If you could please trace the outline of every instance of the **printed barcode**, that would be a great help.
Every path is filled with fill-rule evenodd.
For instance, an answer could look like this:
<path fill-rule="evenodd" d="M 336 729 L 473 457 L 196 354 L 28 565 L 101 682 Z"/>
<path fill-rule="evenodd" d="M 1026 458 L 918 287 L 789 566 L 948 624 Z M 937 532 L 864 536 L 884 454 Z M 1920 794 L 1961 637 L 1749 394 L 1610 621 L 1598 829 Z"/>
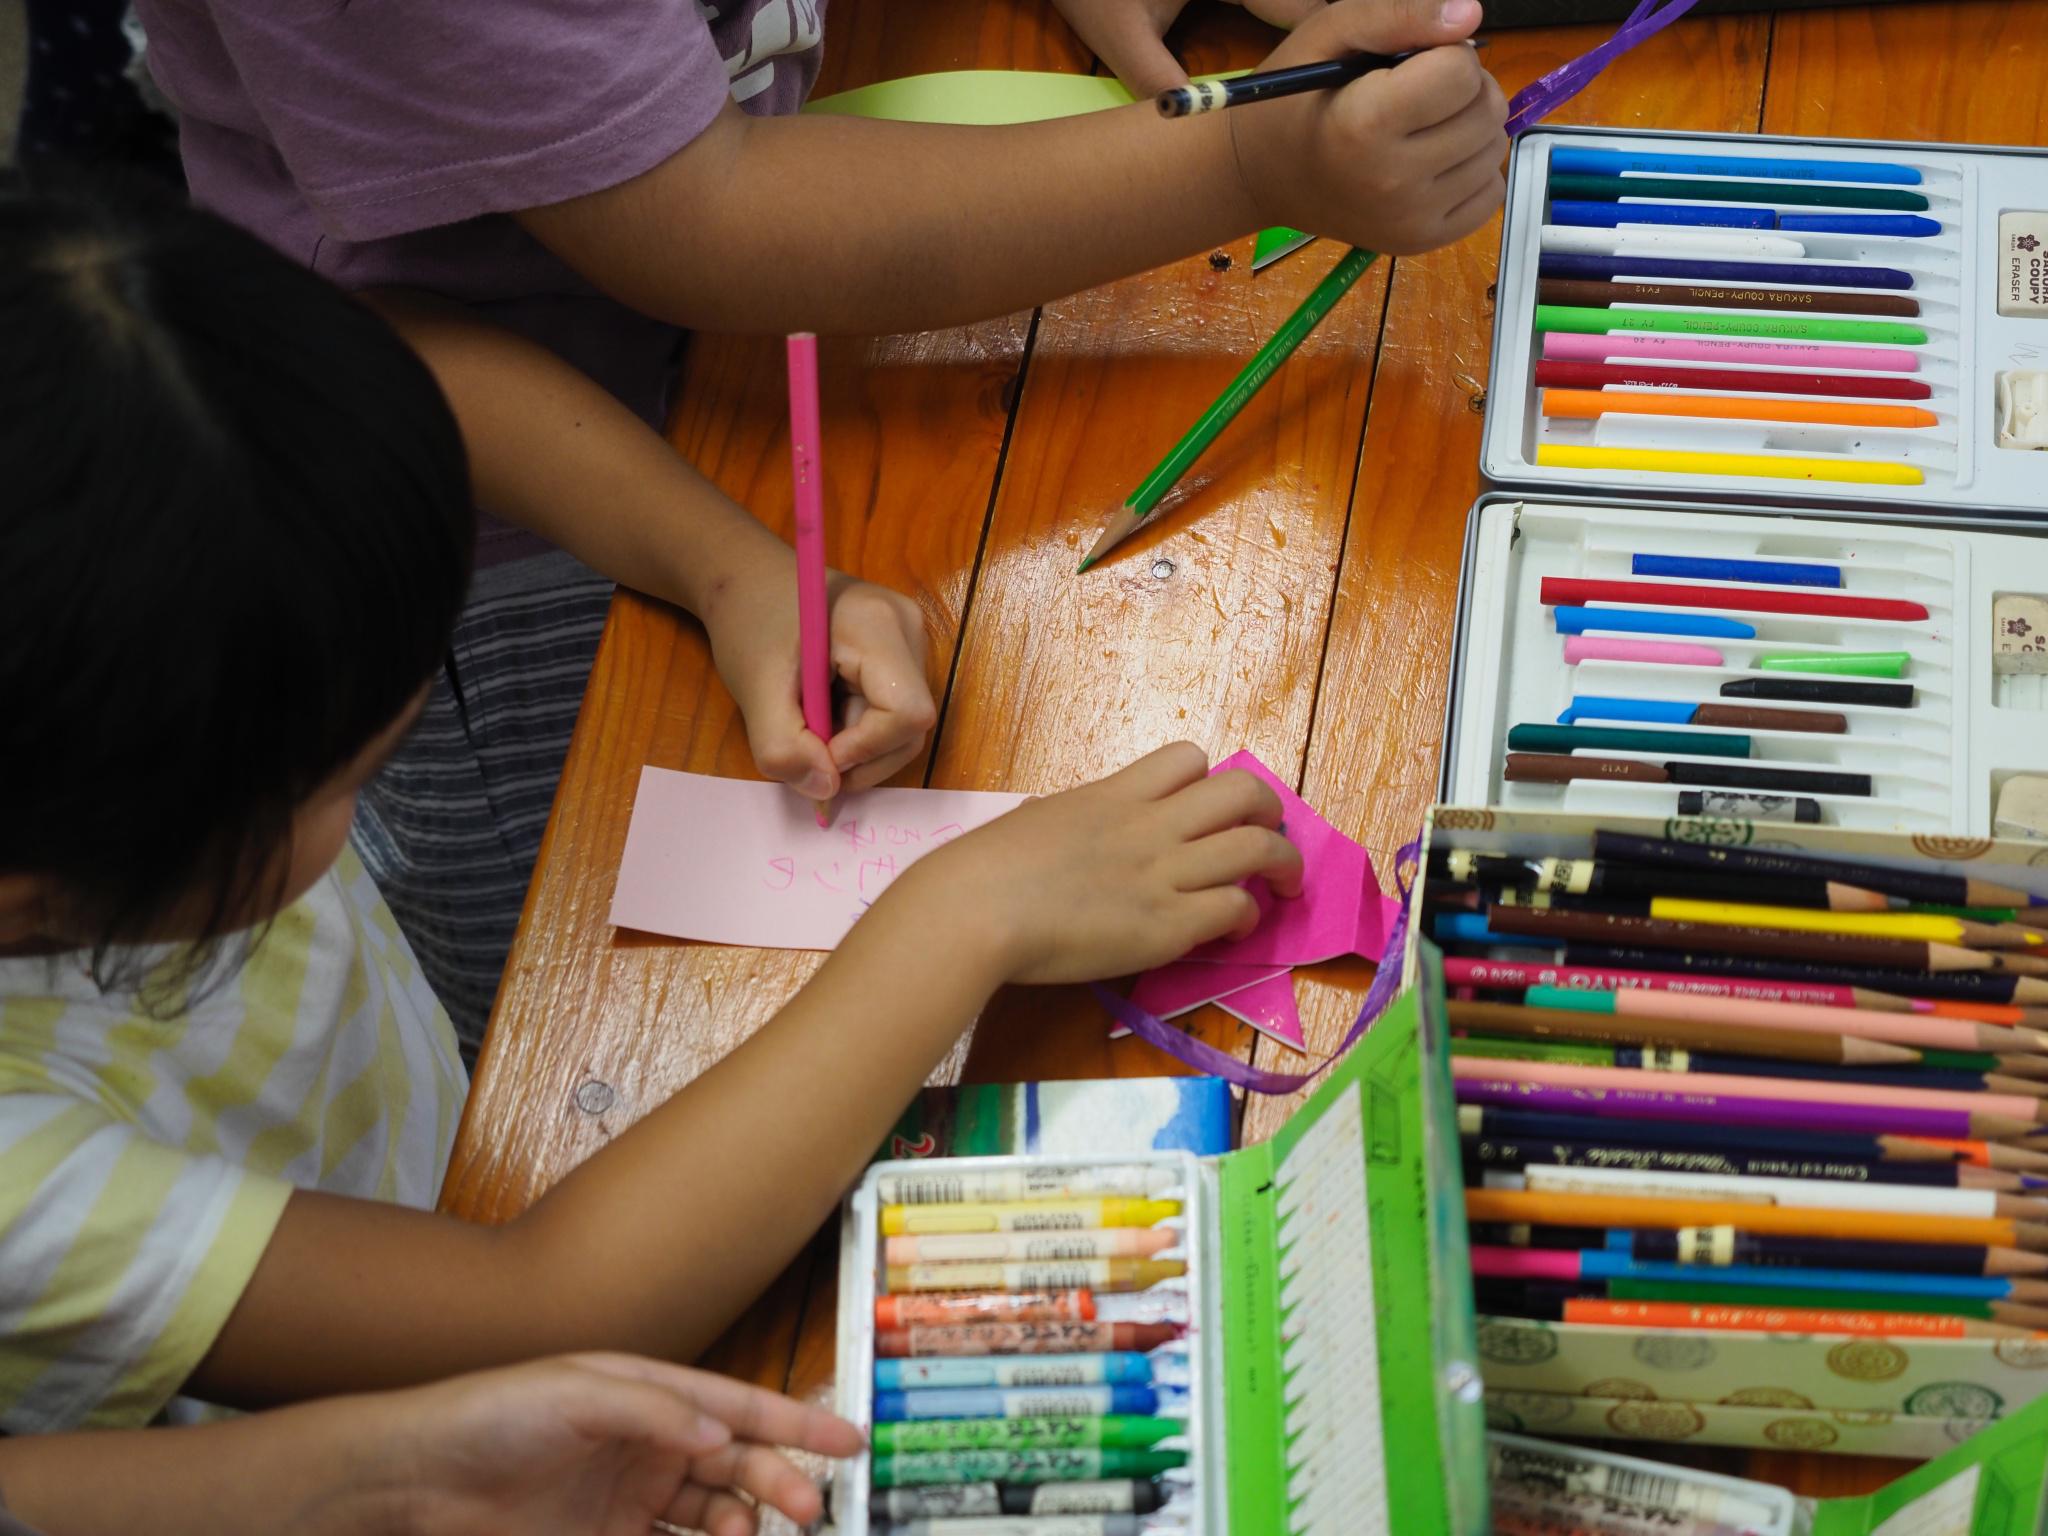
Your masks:
<path fill-rule="evenodd" d="M 1681 1488 L 1680 1479 L 1645 1470 L 1618 1467 L 1609 1469 L 1606 1491 L 1609 1495 L 1642 1504 L 1656 1505 L 1673 1503 L 1678 1498 Z"/>

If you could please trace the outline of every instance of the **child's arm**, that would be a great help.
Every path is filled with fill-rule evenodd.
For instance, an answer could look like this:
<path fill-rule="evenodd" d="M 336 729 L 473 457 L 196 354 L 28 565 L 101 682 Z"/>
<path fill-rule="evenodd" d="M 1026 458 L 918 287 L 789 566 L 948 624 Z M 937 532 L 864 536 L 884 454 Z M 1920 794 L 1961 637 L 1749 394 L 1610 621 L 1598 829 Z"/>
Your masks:
<path fill-rule="evenodd" d="M 736 1492 L 805 1524 L 823 1513 L 817 1487 L 774 1447 L 845 1457 L 862 1443 L 856 1429 L 822 1410 L 709 1373 L 627 1356 L 590 1355 L 543 1362 L 393 1394 L 335 1399 L 205 1426 L 0 1438 L 0 1488 L 11 1514 L 47 1536 L 582 1536 L 651 1529 L 653 1522 L 723 1533 L 752 1532 L 756 1523 Z"/>
<path fill-rule="evenodd" d="M 1501 204 L 1505 101 L 1471 49 L 1458 45 L 1479 23 L 1478 0 L 1339 0 L 1306 21 L 1266 62 L 1270 68 L 1365 52 L 1432 51 L 1342 88 L 1178 121 L 1161 118 L 1152 105 L 1000 129 L 903 124 L 836 117 L 750 118 L 729 103 L 705 132 L 653 170 L 603 191 L 518 215 L 529 231 L 597 286 L 646 313 L 694 328 L 743 331 L 907 332 L 1003 314 L 1194 253 L 1265 224 L 1287 224 L 1393 255 L 1435 248 L 1474 230 Z"/>
<path fill-rule="evenodd" d="M 492 1230 L 403 1208 L 294 1193 L 253 1278 L 188 1390 L 244 1406 L 320 1393 L 392 1386 L 567 1349 L 616 1348 L 681 1360 L 701 1350 L 763 1289 L 826 1218 L 932 1067 L 1003 982 L 1070 982 L 1146 969 L 1256 921 L 1256 906 L 1237 882 L 1262 873 L 1283 890 L 1299 890 L 1300 856 L 1278 832 L 1279 801 L 1249 773 L 1204 777 L 1204 754 L 1186 744 L 1156 752 L 1106 780 L 1026 805 L 908 869 L 783 1012 L 718 1065 L 577 1169 L 512 1224 Z"/>
<path fill-rule="evenodd" d="M 455 308 L 415 295 L 382 291 L 368 296 L 433 369 L 463 431 L 477 501 L 498 516 L 539 533 L 620 583 L 678 604 L 705 623 L 718 669 L 745 719 L 754 758 L 762 772 L 819 801 L 884 781 L 921 751 L 936 714 L 925 671 L 927 649 L 922 614 L 910 598 L 837 574 L 832 581 L 832 651 L 835 670 L 864 705 L 826 747 L 806 730 L 799 705 L 794 560 L 790 548 L 681 459 L 657 434 L 588 377 L 544 348 Z"/>

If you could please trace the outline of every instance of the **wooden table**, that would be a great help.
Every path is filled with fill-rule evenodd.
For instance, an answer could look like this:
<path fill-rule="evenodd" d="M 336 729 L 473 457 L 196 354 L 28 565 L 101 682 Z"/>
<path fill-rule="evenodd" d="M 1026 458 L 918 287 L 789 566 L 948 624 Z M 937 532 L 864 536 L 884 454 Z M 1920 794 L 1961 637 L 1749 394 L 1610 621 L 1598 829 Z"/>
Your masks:
<path fill-rule="evenodd" d="M 1337 257 L 1325 243 L 1253 277 L 1248 242 L 1028 312 L 957 331 L 823 345 L 834 565 L 915 595 L 928 614 L 941 719 L 929 754 L 897 782 L 1045 793 L 1100 774 L 1165 741 L 1187 737 L 1217 756 L 1249 746 L 1373 853 L 1384 875 L 1433 798 L 1464 514 L 1475 497 L 1498 225 L 1446 251 L 1376 266 L 1184 482 L 1150 529 L 1083 581 L 1071 571 L 1107 513 Z M 606 916 L 639 768 L 646 763 L 738 776 L 752 773 L 745 737 L 695 624 L 663 605 L 623 592 L 614 604 L 444 1191 L 444 1208 L 473 1220 L 503 1220 L 755 1030 L 808 978 L 818 956 L 667 943 L 616 934 Z M 2038 144 L 2048 128 L 2048 4 L 1963 0 L 1684 21 L 1619 63 L 1557 120 L 1673 129 Z M 822 93 L 909 74 L 966 67 L 1085 71 L 1095 67 L 1046 0 L 833 0 Z M 791 522 L 780 342 L 705 338 L 693 345 L 671 440 L 691 461 L 785 535 Z M 1176 1072 L 1149 1046 L 1106 1040 L 1104 1018 L 1077 990 L 1004 994 L 942 1070 L 989 1082 Z M 823 1242 L 798 1259 L 706 1363 L 799 1394 L 819 1394 L 831 1377 L 834 1264 Z M 1195 0 L 1174 42 L 1195 70 L 1253 65 L 1272 37 L 1241 11 Z M 1509 91 L 1600 41 L 1604 27 L 1501 32 L 1486 59 Z M 1820 1494 L 1864 1490 L 1905 1464 L 1756 1454 L 1748 1469 Z M 1350 1022 L 1371 972 L 1358 964 L 1323 967 L 1304 990 L 1304 1023 L 1320 1055 Z M 1211 1043 L 1287 1071 L 1301 1061 L 1212 1010 L 1194 1026 Z M 1291 1110 L 1287 1101 L 1253 1100 L 1242 1118 L 1246 1140 L 1267 1136 Z"/>

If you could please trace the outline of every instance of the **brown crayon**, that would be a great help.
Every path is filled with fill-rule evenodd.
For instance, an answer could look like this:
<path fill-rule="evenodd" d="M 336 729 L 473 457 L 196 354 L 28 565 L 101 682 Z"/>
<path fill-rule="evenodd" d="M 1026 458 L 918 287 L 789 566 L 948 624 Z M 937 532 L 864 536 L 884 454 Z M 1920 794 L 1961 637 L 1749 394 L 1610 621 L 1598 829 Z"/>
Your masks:
<path fill-rule="evenodd" d="M 1148 1352 L 1177 1338 L 1180 1330 L 1169 1324 L 1064 1321 L 1038 1323 L 1012 1322 L 912 1327 L 879 1331 L 876 1336 L 876 1355 L 888 1358 L 1025 1354 Z"/>

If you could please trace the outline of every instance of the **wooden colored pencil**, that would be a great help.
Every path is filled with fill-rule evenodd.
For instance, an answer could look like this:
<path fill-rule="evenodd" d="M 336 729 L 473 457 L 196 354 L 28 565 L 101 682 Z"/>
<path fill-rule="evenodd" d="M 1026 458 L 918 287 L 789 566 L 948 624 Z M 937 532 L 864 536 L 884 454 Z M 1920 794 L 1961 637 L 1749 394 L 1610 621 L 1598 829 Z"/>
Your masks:
<path fill-rule="evenodd" d="M 1902 999 L 1913 1011 L 1927 1013 L 1940 1017 L 1968 1019 L 2010 1027 L 2021 1026 L 2048 1033 L 2048 1008 L 2030 1007 L 1955 999 Z"/>
<path fill-rule="evenodd" d="M 1735 1266 L 1892 1270 L 1931 1274 L 1960 1274 L 1993 1277 L 2040 1276 L 2048 1273 L 2048 1255 L 2009 1248 L 1805 1237 L 1761 1236 L 1724 1227 L 1673 1229 L 1627 1232 L 1625 1248 L 1610 1241 L 1609 1246 L 1645 1261 L 1723 1268 Z"/>
<path fill-rule="evenodd" d="M 1522 960 L 1500 960 L 1464 955 L 1445 955 L 1443 962 L 1446 985 L 1494 990 L 1523 990 L 1534 985 L 1591 991 L 1621 991 L 1635 989 L 1685 992 L 1705 996 L 1892 1012 L 1941 1011 L 1931 1002 L 1919 1007 L 1913 999 L 1874 989 L 1691 974 L 1666 970 L 1634 970 L 1558 965 Z M 1986 1016 L 1981 1021 L 2006 1024 L 2027 1022 L 2048 1024 L 2048 1009 L 2041 1020 Z M 1999 1005 L 1960 1003 L 1955 1007 L 1997 1009 Z"/>
<path fill-rule="evenodd" d="M 2016 1247 L 2033 1252 L 2048 1248 L 2048 1224 L 2009 1219 L 1905 1215 L 1892 1212 L 1797 1208 L 1739 1202 L 1552 1193 L 1517 1190 L 1467 1189 L 1464 1194 L 1468 1221 L 1614 1228 L 1724 1226 L 1747 1232 L 1870 1240 Z"/>
<path fill-rule="evenodd" d="M 1665 1046 L 1612 1045 L 1598 1042 L 1517 1037 L 1499 1038 L 1486 1034 L 1459 1032 L 1453 1046 L 1463 1056 L 1493 1060 L 1553 1062 L 1636 1070 L 1689 1079 L 1712 1075 L 1739 1077 L 1756 1082 L 1761 1093 L 1771 1091 L 1762 1085 L 1775 1081 L 1834 1082 L 2040 1099 L 2048 1096 L 2048 1087 L 2029 1079 L 1990 1072 L 1893 1066 L 1855 1066 L 1775 1059 Z"/>
<path fill-rule="evenodd" d="M 1562 1322 L 1628 1328 L 1811 1334 L 1840 1334 L 1882 1337 L 1941 1339 L 1992 1338 L 2024 1339 L 2043 1336 L 2031 1329 L 1940 1314 L 1852 1311 L 1823 1308 L 1793 1308 L 1617 1301 L 1581 1297 L 1564 1302 Z"/>
<path fill-rule="evenodd" d="M 1456 1125 L 1462 1137 L 1489 1136 L 1520 1140 L 1610 1140 L 1626 1145 L 1718 1152 L 1728 1148 L 1730 1140 L 1726 1126 L 1667 1118 L 1637 1117 L 1616 1106 L 1609 1113 L 1591 1107 L 1605 1097 L 1566 1094 L 1563 1103 L 1586 1105 L 1595 1118 L 1589 1122 L 1583 1115 L 1477 1103 L 1459 1104 Z M 2010 1171 L 2048 1172 L 2048 1155 L 1980 1140 L 1935 1138 L 1884 1133 L 1866 1134 L 1828 1132 L 1797 1125 L 1754 1125 L 1743 1133 L 1740 1150 L 1810 1158 L 1848 1158 L 1910 1164 L 1967 1164 Z"/>
<path fill-rule="evenodd" d="M 1615 1193 L 1663 1199 L 1723 1199 L 1763 1201 L 1790 1208 L 1840 1209 L 1884 1213 L 1974 1218 L 1997 1217 L 2048 1223 L 2048 1200 L 1989 1190 L 1919 1186 L 1888 1186 L 1827 1180 L 1610 1168 L 1563 1167 L 1533 1163 L 1517 1173 L 1488 1174 L 1486 1187 L 1523 1188 L 1559 1193 Z"/>
<path fill-rule="evenodd" d="M 1969 1140 L 2007 1140 L 2027 1132 L 2036 1122 L 1995 1114 L 1909 1106 L 1842 1103 L 1772 1094 L 1708 1092 L 1692 1085 L 1668 1086 L 1668 1079 L 1655 1088 L 1573 1086 L 1535 1081 L 1507 1069 L 1528 1064 L 1473 1062 L 1453 1080 L 1458 1103 L 1498 1106 L 1555 1114 L 1578 1113 L 1636 1119 L 1654 1118 L 1722 1126 L 1725 1135 L 1732 1128 L 1762 1126 L 1847 1133 Z"/>
<path fill-rule="evenodd" d="M 1820 911 L 1798 907 L 1695 899 L 1677 896 L 1660 896 L 1652 899 L 1650 915 L 1658 919 L 1736 927 L 1767 928 L 1928 941 L 1982 949 L 2028 949 L 2048 943 L 2041 934 L 2016 925 L 1979 923 L 1953 917 L 1908 912 Z"/>
<path fill-rule="evenodd" d="M 1641 1260 L 1629 1254 L 1603 1248 L 1577 1250 L 1474 1244 L 1471 1251 L 1474 1279 L 1494 1283 L 1517 1280 L 1551 1294 L 1550 1287 L 1604 1282 L 1680 1287 L 1685 1294 L 1668 1299 L 1754 1303 L 1766 1296 L 1780 1304 L 1805 1291 L 1827 1305 L 1842 1305 L 1845 1295 L 1892 1296 L 1894 1307 L 1863 1303 L 1870 1310 L 1948 1311 L 1947 1301 L 2014 1302 L 2031 1307 L 2048 1301 L 2048 1280 L 2020 1277 L 1928 1274 L 1893 1270 L 1845 1270 L 1737 1265 L 1710 1267 Z"/>
<path fill-rule="evenodd" d="M 1357 248 L 1349 249 L 1175 445 L 1129 495 L 1079 565 L 1077 573 L 1084 572 L 1142 527 L 1171 489 L 1375 260 L 1375 253 Z"/>
<path fill-rule="evenodd" d="M 1699 1173 L 1837 1180 L 1851 1183 L 1894 1184 L 2018 1193 L 2028 1186 L 2021 1174 L 1956 1162 L 1891 1162 L 1869 1159 L 1807 1157 L 1748 1146 L 1722 1151 L 1631 1145 L 1607 1128 L 1614 1122 L 1592 1122 L 1580 1132 L 1586 1140 L 1514 1140 L 1483 1137 L 1461 1138 L 1461 1150 L 1467 1169 L 1521 1170 L 1531 1166 L 1616 1168 L 1691 1174 Z"/>
<path fill-rule="evenodd" d="M 1706 978 L 1734 978 L 1869 988 L 1898 995 L 2033 1006 L 2048 1004 L 2048 979 L 1987 971 L 1928 972 L 1691 950 L 1672 952 L 1637 945 L 1568 941 L 1555 946 L 1556 957 L 1562 964 L 1600 969 L 1662 969 L 1680 968 Z"/>
<path fill-rule="evenodd" d="M 2007 1117 L 2019 1126 L 2018 1135 L 2048 1123 L 2048 1105 L 2030 1095 L 1989 1092 L 1975 1093 L 1785 1078 L 1755 1078 L 1729 1074 L 1686 1073 L 1683 1091 L 1720 1096 L 1762 1096 L 1808 1103 L 1850 1105 L 1890 1109 L 1949 1111 Z M 1669 1088 L 1670 1076 L 1652 1071 L 1576 1064 L 1473 1057 L 1454 1053 L 1451 1062 L 1454 1077 L 1488 1077 L 1558 1087 L 1634 1090 Z"/>
<path fill-rule="evenodd" d="M 1903 870 L 1884 865 L 1767 850 L 1685 842 L 1598 830 L 1594 838 L 1594 857 L 1689 868 L 1726 870 L 1771 879 L 1786 877 L 1843 881 L 1911 899 L 1969 906 L 2048 906 L 2048 897 L 2036 897 L 2022 889 L 1974 877 L 1954 876 L 1928 870 Z"/>
<path fill-rule="evenodd" d="M 1540 1039 L 1575 1040 L 1613 1044 L 1662 1046 L 1819 1063 L 1880 1066 L 1917 1064 L 1923 1053 L 1911 1046 L 1853 1034 L 1751 1026 L 1709 1018 L 1635 1014 L 1618 1007 L 1606 1012 L 1555 1007 L 1451 1000 L 1448 1005 L 1449 1024 L 1457 1030 Z"/>
<path fill-rule="evenodd" d="M 833 736 L 831 697 L 830 624 L 820 452 L 821 432 L 816 337 L 808 332 L 788 336 L 786 343 L 790 418 L 800 664 L 800 702 L 807 730 L 827 744 Z M 831 823 L 829 803 L 815 802 L 816 820 L 821 829 Z"/>
<path fill-rule="evenodd" d="M 2016 966 L 2017 959 L 1935 942 L 1717 925 L 1585 912 L 1494 907 L 1487 912 L 1487 927 L 1497 934 L 1522 935 L 1542 939 L 1673 949 L 1694 949 L 1748 956 L 1934 972 L 1993 970 L 2004 960 Z"/>
<path fill-rule="evenodd" d="M 1937 1295 L 1903 1296 L 1896 1292 L 1753 1285 L 1734 1290 L 1717 1286 L 1707 1290 L 1684 1283 L 1621 1278 L 1596 1285 L 1606 1299 L 1691 1304 L 1712 1304 L 1725 1301 L 1762 1306 L 1817 1306 L 1854 1311 L 1932 1313 L 2031 1328 L 2048 1327 L 2048 1310 L 2040 1310 L 2022 1301 Z M 2037 1298 L 2048 1302 L 2048 1293 Z"/>
<path fill-rule="evenodd" d="M 1731 902 L 1755 900 L 1757 883 L 1743 876 L 1720 876 L 1710 872 L 1691 872 L 1681 875 L 1670 870 L 1595 859 L 1545 858 L 1531 861 L 1494 861 L 1502 866 L 1518 864 L 1532 876 L 1537 889 L 1582 894 L 1712 898 Z M 1774 881 L 1769 889 L 1775 905 L 1843 912 L 1886 912 L 1892 909 L 1892 899 L 1882 893 L 1843 882 L 1827 881 Z M 1507 875 L 1507 869 L 1480 870 L 1460 875 L 1456 867 L 1446 868 L 1454 880 Z"/>
<path fill-rule="evenodd" d="M 1923 1014 L 1901 1014 L 1742 999 L 1701 997 L 1687 993 L 1640 989 L 1603 993 L 1535 986 L 1526 993 L 1527 1006 L 1635 1018 L 1738 1025 L 1754 1029 L 1846 1035 L 1924 1048 L 2016 1055 L 2048 1048 L 2048 1033 Z"/>

